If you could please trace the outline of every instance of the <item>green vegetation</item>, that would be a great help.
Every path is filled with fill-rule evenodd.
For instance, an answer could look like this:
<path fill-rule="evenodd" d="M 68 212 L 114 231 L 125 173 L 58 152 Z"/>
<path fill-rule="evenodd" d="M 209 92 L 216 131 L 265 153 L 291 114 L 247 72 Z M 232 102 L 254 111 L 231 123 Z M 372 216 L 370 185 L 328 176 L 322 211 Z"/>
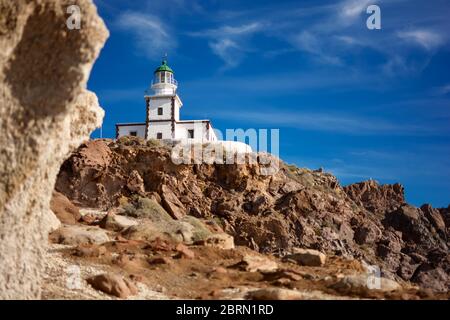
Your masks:
<path fill-rule="evenodd" d="M 155 139 L 148 139 L 146 145 L 149 147 L 159 147 L 161 146 L 161 142 L 159 140 Z"/>
<path fill-rule="evenodd" d="M 117 142 L 119 145 L 128 146 L 145 146 L 146 144 L 146 140 L 140 137 L 130 136 L 123 136 L 118 139 Z"/>

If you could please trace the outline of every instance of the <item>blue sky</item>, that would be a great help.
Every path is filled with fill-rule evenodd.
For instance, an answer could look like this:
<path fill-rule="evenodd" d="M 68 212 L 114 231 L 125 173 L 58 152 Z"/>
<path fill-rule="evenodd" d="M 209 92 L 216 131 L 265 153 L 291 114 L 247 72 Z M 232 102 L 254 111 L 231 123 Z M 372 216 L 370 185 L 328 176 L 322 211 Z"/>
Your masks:
<path fill-rule="evenodd" d="M 106 111 L 102 136 L 114 138 L 116 122 L 145 121 L 144 91 L 150 84 L 155 67 L 159 65 L 162 55 L 166 52 L 179 84 L 179 93 L 184 103 L 181 113 L 184 119 L 209 118 L 217 129 L 238 128 L 280 128 L 280 157 L 287 162 L 312 169 L 322 167 L 338 176 L 343 185 L 372 178 L 382 183 L 400 182 L 405 185 L 407 200 L 417 206 L 427 202 L 437 207 L 450 205 L 450 5 L 447 0 L 415 1 L 396 0 L 286 1 L 153 0 L 149 1 L 94 0 L 111 33 L 110 37 L 93 69 L 88 87 L 97 93 L 101 105 Z M 368 30 L 366 26 L 366 9 L 372 3 L 381 7 L 382 30 Z M 97 130 L 92 137 L 100 136 Z"/>

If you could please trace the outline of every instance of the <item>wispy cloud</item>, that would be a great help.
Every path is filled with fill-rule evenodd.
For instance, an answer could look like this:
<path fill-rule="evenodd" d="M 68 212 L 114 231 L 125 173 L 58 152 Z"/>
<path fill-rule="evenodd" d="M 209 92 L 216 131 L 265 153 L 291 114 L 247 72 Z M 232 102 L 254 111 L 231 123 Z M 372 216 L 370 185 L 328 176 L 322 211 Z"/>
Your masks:
<path fill-rule="evenodd" d="M 294 46 L 298 49 L 306 52 L 312 54 L 315 59 L 327 64 L 339 65 L 343 63 L 340 58 L 332 55 L 326 52 L 325 45 L 320 39 L 320 37 L 308 31 L 304 31 L 294 36 L 291 41 Z"/>
<path fill-rule="evenodd" d="M 211 42 L 210 41 L 209 45 L 213 52 L 223 60 L 225 64 L 224 69 L 232 68 L 238 66 L 242 58 L 242 49 L 235 41 L 225 38 L 226 39 L 221 39 L 217 41 Z"/>
<path fill-rule="evenodd" d="M 379 1 L 373 0 L 346 0 L 339 4 L 339 8 L 340 7 L 338 11 L 341 18 L 344 23 L 350 23 L 363 13 L 369 5 L 375 4 Z"/>
<path fill-rule="evenodd" d="M 240 64 L 244 57 L 246 52 L 250 51 L 248 43 L 248 39 L 254 34 L 261 31 L 265 28 L 264 24 L 257 22 L 256 22 L 232 26 L 226 25 L 213 29 L 203 30 L 199 32 L 192 32 L 188 33 L 189 36 L 198 37 L 203 37 L 209 39 L 209 46 L 214 54 L 218 56 L 225 64 L 221 69 L 222 71 L 228 69 L 236 67 Z"/>
<path fill-rule="evenodd" d="M 346 134 L 362 136 L 369 135 L 375 135 L 418 136 L 440 135 L 444 131 L 448 132 L 448 128 L 441 128 L 429 126 L 425 124 L 418 124 L 405 122 L 401 123 L 397 122 L 393 122 L 379 118 L 349 114 L 304 112 L 269 111 L 264 108 L 265 112 L 255 111 L 239 111 L 239 120 L 248 123 L 256 123 L 259 125 L 264 125 L 295 128 L 306 130 Z M 218 111 L 214 113 L 214 118 L 233 119 L 237 111 L 229 110 L 227 111 Z"/>
<path fill-rule="evenodd" d="M 405 41 L 410 42 L 417 44 L 421 46 L 427 50 L 432 50 L 437 48 L 444 43 L 444 39 L 440 34 L 435 31 L 416 29 L 417 30 L 401 31 L 396 34 L 399 38 Z"/>
<path fill-rule="evenodd" d="M 436 88 L 435 87 L 434 94 L 439 95 L 445 95 L 450 94 L 450 83 Z M 450 101 L 447 101 L 447 105 L 450 105 Z"/>
<path fill-rule="evenodd" d="M 217 37 L 224 38 L 240 36 L 252 34 L 259 31 L 263 28 L 263 24 L 258 22 L 254 22 L 252 23 L 244 24 L 235 26 L 225 25 L 218 28 L 213 29 L 209 29 L 195 32 L 189 32 L 188 35 L 199 37 L 210 37 L 214 38 Z"/>
<path fill-rule="evenodd" d="M 118 17 L 117 22 L 117 26 L 123 30 L 132 33 L 135 39 L 137 48 L 141 54 L 143 54 L 153 60 L 161 57 L 161 53 L 170 52 L 177 47 L 177 43 L 174 36 L 170 34 L 169 27 L 163 24 L 163 22 L 157 17 L 149 14 L 145 14 L 137 12 L 125 12 Z"/>
<path fill-rule="evenodd" d="M 268 76 L 255 76 L 245 75 L 236 77 L 232 76 L 217 76 L 206 79 L 193 80 L 183 83 L 183 88 L 187 91 L 193 94 L 198 94 L 207 90 L 228 95 L 228 92 L 234 92 L 235 95 L 256 95 L 263 96 L 277 94 L 298 94 L 302 92 L 310 92 L 313 90 L 321 90 L 326 89 L 328 92 L 354 90 L 357 88 L 370 88 L 377 91 L 383 88 L 385 84 L 375 75 L 368 73 L 362 73 L 351 70 L 345 70 L 345 72 L 330 70 L 314 70 L 314 72 L 302 71 L 298 72 L 283 72 L 273 73 Z"/>

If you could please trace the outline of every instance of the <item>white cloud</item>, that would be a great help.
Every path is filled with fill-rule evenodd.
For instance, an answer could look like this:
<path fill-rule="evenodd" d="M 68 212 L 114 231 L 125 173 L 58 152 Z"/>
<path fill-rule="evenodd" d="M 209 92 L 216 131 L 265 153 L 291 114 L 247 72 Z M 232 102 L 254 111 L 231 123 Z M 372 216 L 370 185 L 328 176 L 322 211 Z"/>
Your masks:
<path fill-rule="evenodd" d="M 408 42 L 412 42 L 418 44 L 428 50 L 432 50 L 438 47 L 444 43 L 444 40 L 442 36 L 436 32 L 428 30 L 415 29 L 417 30 L 403 31 L 397 32 L 397 36 L 403 40 Z"/>
<path fill-rule="evenodd" d="M 340 10 L 340 14 L 342 18 L 347 20 L 348 21 L 354 20 L 356 18 L 361 14 L 366 11 L 366 10 L 369 5 L 375 4 L 378 2 L 375 0 L 347 0 L 342 3 L 341 6 Z"/>
<path fill-rule="evenodd" d="M 209 45 L 213 53 L 217 55 L 226 64 L 222 67 L 222 71 L 228 69 L 236 67 L 241 63 L 248 49 L 249 37 L 258 32 L 264 30 L 265 26 L 264 24 L 256 22 L 234 26 L 225 25 L 215 29 L 204 30 L 199 32 L 191 32 L 187 34 L 194 37 L 203 37 L 209 39 Z"/>
<path fill-rule="evenodd" d="M 158 17 L 152 15 L 135 12 L 126 12 L 118 17 L 117 26 L 121 29 L 133 33 L 135 38 L 137 47 L 140 53 L 144 54 L 151 59 L 156 59 L 161 57 L 165 52 L 169 52 L 174 49 L 177 45 L 176 39 L 168 32 L 169 28 L 162 23 Z"/>
<path fill-rule="evenodd" d="M 369 135 L 379 135 L 383 134 L 392 135 L 425 136 L 442 134 L 442 130 L 448 131 L 448 128 L 431 127 L 419 124 L 392 122 L 372 117 L 358 116 L 347 114 L 339 114 L 307 112 L 267 111 L 266 108 L 264 113 L 257 111 L 239 111 L 239 120 L 248 123 L 257 123 L 261 125 L 266 125 L 282 127 L 287 127 L 306 130 L 356 135 L 360 136 Z M 216 111 L 214 115 L 215 118 L 232 119 L 237 113 L 232 110 Z"/>
<path fill-rule="evenodd" d="M 298 49 L 314 55 L 315 59 L 327 64 L 338 65 L 342 63 L 339 57 L 328 54 L 325 49 L 325 44 L 319 39 L 320 37 L 308 31 L 304 31 L 297 35 L 292 38 L 291 43 Z"/>
<path fill-rule="evenodd" d="M 239 45 L 235 42 L 229 39 L 221 39 L 214 42 L 210 42 L 209 44 L 213 52 L 222 59 L 225 63 L 224 69 L 236 67 L 240 62 L 242 58 L 242 53 Z"/>
<path fill-rule="evenodd" d="M 245 24 L 237 26 L 233 26 L 225 25 L 218 28 L 205 30 L 198 32 L 191 32 L 187 34 L 189 35 L 199 37 L 230 37 L 247 35 L 255 33 L 262 30 L 265 26 L 261 23 L 257 22 L 252 22 L 254 23 Z"/>

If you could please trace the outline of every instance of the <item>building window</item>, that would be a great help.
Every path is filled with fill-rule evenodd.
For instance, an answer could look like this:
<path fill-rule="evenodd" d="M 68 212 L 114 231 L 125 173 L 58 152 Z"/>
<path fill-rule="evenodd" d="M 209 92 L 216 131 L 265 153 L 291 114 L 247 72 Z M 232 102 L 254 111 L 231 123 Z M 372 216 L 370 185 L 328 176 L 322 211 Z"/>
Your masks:
<path fill-rule="evenodd" d="M 130 131 L 129 135 L 132 136 L 137 136 L 137 131 Z"/>
<path fill-rule="evenodd" d="M 163 108 L 158 108 L 158 115 L 163 115 Z"/>
<path fill-rule="evenodd" d="M 165 83 L 165 72 L 161 72 L 161 83 Z"/>
<path fill-rule="evenodd" d="M 189 129 L 188 132 L 188 138 L 193 139 L 194 137 L 194 130 L 193 129 Z"/>
<path fill-rule="evenodd" d="M 162 133 L 160 132 L 158 133 L 157 134 L 157 139 L 162 139 Z"/>

